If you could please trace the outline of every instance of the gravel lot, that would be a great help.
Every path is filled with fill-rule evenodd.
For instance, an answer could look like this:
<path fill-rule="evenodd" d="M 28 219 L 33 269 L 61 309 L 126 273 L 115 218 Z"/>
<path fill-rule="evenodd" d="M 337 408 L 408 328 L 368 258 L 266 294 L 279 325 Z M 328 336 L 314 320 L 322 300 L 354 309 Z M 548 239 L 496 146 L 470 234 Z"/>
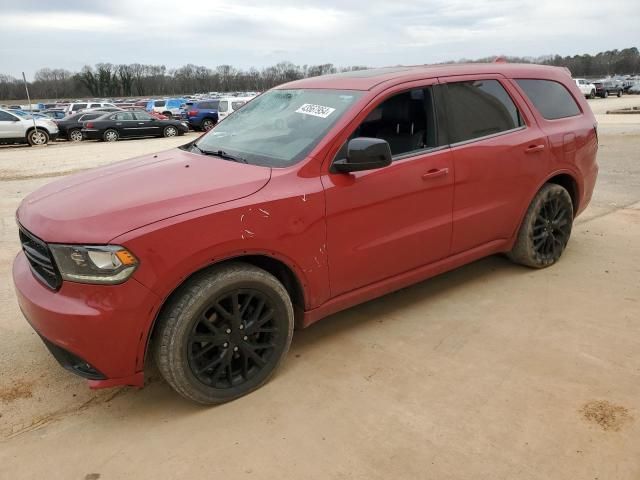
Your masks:
<path fill-rule="evenodd" d="M 90 391 L 85 382 L 60 368 L 20 314 L 13 292 L 10 265 L 19 248 L 14 212 L 23 196 L 56 177 L 99 165 L 175 147 L 190 138 L 134 140 L 108 143 L 57 144 L 42 148 L 0 147 L 0 448 L 0 478 L 94 479 L 207 477 L 305 479 L 383 478 L 558 479 L 640 479 L 640 147 L 640 115 L 604 116 L 606 109 L 640 105 L 640 96 L 590 100 L 600 125 L 600 175 L 591 206 L 577 221 L 569 248 L 558 265 L 540 272 L 514 266 L 501 257 L 492 257 L 325 319 L 305 331 L 296 332 L 286 365 L 267 386 L 233 403 L 206 409 L 182 400 L 152 371 L 146 388 Z"/>

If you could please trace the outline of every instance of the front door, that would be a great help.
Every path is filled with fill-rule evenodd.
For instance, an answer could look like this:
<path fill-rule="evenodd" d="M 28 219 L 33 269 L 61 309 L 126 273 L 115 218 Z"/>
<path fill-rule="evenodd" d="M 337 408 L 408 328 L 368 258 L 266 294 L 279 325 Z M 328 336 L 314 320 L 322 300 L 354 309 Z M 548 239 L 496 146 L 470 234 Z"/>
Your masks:
<path fill-rule="evenodd" d="M 326 173 L 322 178 L 326 194 L 327 245 L 328 251 L 331 294 L 335 296 L 447 257 L 450 245 L 454 173 L 451 154 L 448 148 L 439 144 L 436 126 L 432 87 L 427 84 L 409 90 L 388 92 L 370 104 L 360 116 L 336 158 L 344 158 L 349 138 L 372 137 L 388 140 L 391 148 L 394 163 L 382 169 L 351 173 Z"/>
<path fill-rule="evenodd" d="M 25 130 L 20 119 L 16 116 L 7 112 L 0 111 L 0 139 L 10 139 L 25 138 Z"/>

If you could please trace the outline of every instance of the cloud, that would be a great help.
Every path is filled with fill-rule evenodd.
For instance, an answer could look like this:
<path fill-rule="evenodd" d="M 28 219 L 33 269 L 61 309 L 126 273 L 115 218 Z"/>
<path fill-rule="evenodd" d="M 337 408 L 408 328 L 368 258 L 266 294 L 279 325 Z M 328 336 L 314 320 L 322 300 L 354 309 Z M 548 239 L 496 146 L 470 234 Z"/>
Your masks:
<path fill-rule="evenodd" d="M 229 64 L 242 68 L 263 67 L 285 59 L 300 64 L 334 63 L 340 65 L 367 65 L 374 66 L 429 63 L 499 54 L 533 56 L 554 53 L 566 55 L 632 46 L 637 42 L 637 15 L 618 14 L 606 15 L 588 8 L 582 0 L 493 0 L 489 3 L 470 0 L 274 0 L 269 2 L 230 0 L 111 0 L 107 2 L 68 1 L 0 0 L 3 27 L 0 31 L 0 73 L 18 74 L 23 70 L 29 73 L 46 66 L 79 70 L 83 65 L 101 62 L 163 64 L 170 68 L 189 63 L 210 66 Z M 617 0 L 617 12 L 635 12 L 637 0 Z"/>

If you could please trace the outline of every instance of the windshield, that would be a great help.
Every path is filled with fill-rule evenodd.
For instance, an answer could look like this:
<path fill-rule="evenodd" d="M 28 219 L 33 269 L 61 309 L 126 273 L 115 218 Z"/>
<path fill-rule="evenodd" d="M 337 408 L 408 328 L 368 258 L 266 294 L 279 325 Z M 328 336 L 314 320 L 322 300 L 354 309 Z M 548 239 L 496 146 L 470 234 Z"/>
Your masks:
<path fill-rule="evenodd" d="M 250 101 L 215 127 L 207 134 L 196 142 L 193 152 L 205 151 L 214 152 L 221 151 L 252 164 L 276 167 L 290 166 L 304 158 L 336 122 L 354 103 L 363 93 L 355 91 L 327 90 L 316 89 L 310 90 L 294 89 L 296 90 L 272 90 Z"/>

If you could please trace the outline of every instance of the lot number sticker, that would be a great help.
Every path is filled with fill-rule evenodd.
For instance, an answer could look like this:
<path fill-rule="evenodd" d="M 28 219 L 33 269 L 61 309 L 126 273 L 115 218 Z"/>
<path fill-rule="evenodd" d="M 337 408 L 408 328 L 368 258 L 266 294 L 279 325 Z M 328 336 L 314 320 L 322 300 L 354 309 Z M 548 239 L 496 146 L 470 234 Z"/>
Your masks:
<path fill-rule="evenodd" d="M 297 113 L 301 113 L 303 114 L 310 115 L 322 118 L 326 118 L 333 113 L 337 109 L 333 108 L 319 105 L 311 104 L 304 104 L 296 110 Z"/>

